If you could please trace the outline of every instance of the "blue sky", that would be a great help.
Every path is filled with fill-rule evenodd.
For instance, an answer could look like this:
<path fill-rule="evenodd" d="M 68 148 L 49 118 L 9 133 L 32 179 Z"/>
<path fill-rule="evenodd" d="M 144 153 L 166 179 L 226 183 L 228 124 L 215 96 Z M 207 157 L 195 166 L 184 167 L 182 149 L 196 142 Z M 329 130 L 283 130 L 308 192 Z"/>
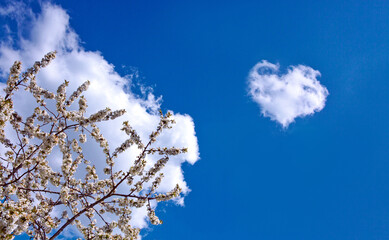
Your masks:
<path fill-rule="evenodd" d="M 132 66 L 139 70 L 141 83 L 154 89 L 154 94 L 163 96 L 162 109 L 190 115 L 193 119 L 200 152 L 200 160 L 193 165 L 184 162 L 183 168 L 186 182 L 192 191 L 185 197 L 185 208 L 170 204 L 158 206 L 157 211 L 164 224 L 144 231 L 146 239 L 251 239 L 272 240 L 331 239 L 335 240 L 362 239 L 389 239 L 389 57 L 389 1 L 384 1 L 168 1 L 54 1 L 70 15 L 70 25 L 79 36 L 85 49 L 98 52 L 124 76 Z M 279 123 L 261 115 L 260 108 L 249 96 L 247 79 L 251 68 L 263 59 L 273 63 L 279 63 L 282 74 L 286 72 L 288 66 L 306 65 L 321 72 L 319 81 L 329 92 L 324 108 L 318 113 L 297 119 L 286 128 Z M 40 12 L 38 4 L 31 3 L 33 11 Z"/>

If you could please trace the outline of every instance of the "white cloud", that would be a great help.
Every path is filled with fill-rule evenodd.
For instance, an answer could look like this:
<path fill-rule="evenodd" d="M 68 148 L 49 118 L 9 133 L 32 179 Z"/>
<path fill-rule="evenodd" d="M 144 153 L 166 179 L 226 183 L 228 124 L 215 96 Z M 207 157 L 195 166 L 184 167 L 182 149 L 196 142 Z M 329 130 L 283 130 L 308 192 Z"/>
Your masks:
<path fill-rule="evenodd" d="M 66 79 L 70 82 L 69 92 L 73 91 L 86 80 L 91 80 L 91 86 L 85 95 L 88 101 L 88 113 L 91 114 L 106 107 L 110 107 L 114 110 L 123 108 L 127 110 L 126 114 L 119 119 L 101 124 L 101 130 L 110 143 L 111 149 L 115 148 L 126 139 L 126 135 L 120 131 L 122 121 L 128 120 L 144 141 L 147 141 L 149 135 L 157 126 L 159 119 L 159 115 L 156 111 L 160 105 L 161 99 L 155 97 L 149 90 L 143 97 L 135 94 L 128 90 L 128 85 L 131 85 L 131 78 L 120 76 L 115 70 L 113 65 L 107 62 L 100 52 L 87 51 L 81 46 L 79 37 L 69 25 L 69 16 L 63 8 L 50 4 L 43 4 L 41 14 L 35 14 L 25 6 L 21 7 L 12 4 L 0 9 L 0 14 L 4 17 L 11 17 L 18 22 L 18 26 L 28 25 L 28 28 L 10 29 L 19 33 L 13 36 L 8 30 L 0 43 L 0 76 L 4 79 L 7 75 L 10 67 L 15 60 L 21 60 L 26 67 L 32 66 L 35 60 L 39 60 L 49 51 L 57 50 L 57 58 L 46 68 L 40 72 L 37 79 L 38 84 L 53 91 Z M 161 136 L 160 144 L 164 146 L 187 147 L 189 153 L 171 158 L 164 171 L 166 178 L 162 181 L 160 191 L 171 191 L 177 182 L 182 188 L 186 195 L 190 190 L 185 180 L 181 166 L 186 162 L 193 164 L 200 158 L 193 120 L 189 115 L 176 113 L 174 117 L 177 123 L 170 129 L 165 131 Z M 91 139 L 84 147 L 86 156 L 100 169 L 106 164 L 102 154 L 95 151 L 97 145 Z M 15 97 L 15 108 L 24 116 L 28 115 L 34 107 L 33 101 L 17 93 Z M 128 169 L 137 153 L 135 150 L 126 152 L 118 161 L 116 167 L 120 169 Z M 133 221 L 134 226 L 147 227 L 144 209 L 136 212 L 136 217 Z M 59 168 L 58 162 L 53 155 L 53 168 Z M 150 158 L 150 164 L 157 159 Z M 183 203 L 183 199 L 179 199 L 177 203 Z M 5 84 L 1 84 L 2 89 Z M 16 40 L 14 36 L 18 36 Z"/>
<path fill-rule="evenodd" d="M 264 60 L 255 65 L 251 70 L 248 77 L 249 89 L 249 94 L 255 102 L 259 105 L 261 112 L 265 117 L 269 117 L 273 120 L 279 122 L 285 129 L 298 117 L 302 117 L 313 114 L 320 111 L 324 108 L 326 99 L 328 95 L 328 91 L 316 78 L 320 76 L 320 72 L 304 65 L 290 66 L 285 74 L 279 74 L 279 64 L 273 64 Z"/>

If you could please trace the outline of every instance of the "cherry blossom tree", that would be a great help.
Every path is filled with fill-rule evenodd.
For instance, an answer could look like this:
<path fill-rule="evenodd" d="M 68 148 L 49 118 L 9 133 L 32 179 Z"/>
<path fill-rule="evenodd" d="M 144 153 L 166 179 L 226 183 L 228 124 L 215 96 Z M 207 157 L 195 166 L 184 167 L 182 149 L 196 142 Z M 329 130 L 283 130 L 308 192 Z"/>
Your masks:
<path fill-rule="evenodd" d="M 55 57 L 56 52 L 51 52 L 22 74 L 21 62 L 17 61 L 11 67 L 4 95 L 0 97 L 0 147 L 4 150 L 0 157 L 0 239 L 12 239 L 17 235 L 25 233 L 34 239 L 56 239 L 69 225 L 75 225 L 85 239 L 138 239 L 140 229 L 131 226 L 132 209 L 146 207 L 150 223 L 156 225 L 163 223 L 156 215 L 153 202 L 167 201 L 180 196 L 181 189 L 178 185 L 169 192 L 159 193 L 157 189 L 164 175 L 161 171 L 171 156 L 187 152 L 187 148 L 157 147 L 153 145 L 164 129 L 171 128 L 174 121 L 170 112 L 160 114 L 159 126 L 150 134 L 147 142 L 142 142 L 140 137 L 127 120 L 123 122 L 121 129 L 128 137 L 121 145 L 112 150 L 108 142 L 99 129 L 98 124 L 118 118 L 124 114 L 125 110 L 112 110 L 107 108 L 90 115 L 87 114 L 87 99 L 82 95 L 88 88 L 90 82 L 86 81 L 67 97 L 66 90 L 69 82 L 62 83 L 54 93 L 38 85 L 36 79 L 37 74 L 41 68 L 46 67 Z M 38 105 L 31 115 L 24 118 L 14 109 L 13 98 L 16 91 L 32 95 Z M 96 142 L 103 152 L 106 163 L 103 174 L 99 174 L 92 160 L 85 157 L 83 153 L 83 146 L 87 140 Z M 130 148 L 137 148 L 138 155 L 128 170 L 118 170 L 114 168 L 116 158 Z M 60 171 L 53 169 L 50 161 L 55 149 L 59 149 L 62 160 Z M 161 156 L 152 165 L 148 164 L 147 156 Z M 121 187 L 127 184 L 127 188 Z"/>

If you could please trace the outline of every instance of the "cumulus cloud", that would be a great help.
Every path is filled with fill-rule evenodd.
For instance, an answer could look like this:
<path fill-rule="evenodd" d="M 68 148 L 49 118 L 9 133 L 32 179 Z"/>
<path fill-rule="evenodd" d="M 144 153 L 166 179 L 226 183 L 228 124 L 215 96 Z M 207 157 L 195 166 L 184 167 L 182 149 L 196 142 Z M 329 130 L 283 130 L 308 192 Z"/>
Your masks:
<path fill-rule="evenodd" d="M 324 108 L 327 97 L 329 93 L 325 86 L 321 85 L 317 79 L 320 75 L 320 72 L 304 65 L 290 66 L 285 74 L 280 74 L 279 70 L 280 66 L 277 64 L 273 64 L 264 60 L 254 66 L 249 73 L 248 80 L 249 87 L 248 91 L 254 102 L 258 104 L 264 116 L 278 122 L 286 129 L 297 117 L 304 117 L 320 111 Z"/>
<path fill-rule="evenodd" d="M 29 26 L 21 28 L 13 29 L 7 26 L 0 43 L 0 75 L 4 81 L 12 64 L 16 60 L 20 60 L 26 68 L 32 66 L 35 60 L 39 60 L 49 51 L 57 50 L 57 58 L 46 68 L 39 73 L 37 80 L 39 85 L 53 91 L 66 79 L 70 82 L 68 91 L 72 92 L 86 80 L 90 80 L 91 84 L 85 96 L 88 101 L 88 113 L 91 114 L 110 106 L 111 110 L 126 109 L 127 113 L 119 119 L 99 125 L 101 131 L 107 139 L 112 149 L 116 148 L 126 139 L 126 135 L 120 130 L 121 122 L 128 120 L 132 127 L 136 130 L 143 140 L 147 141 L 149 135 L 157 126 L 159 119 L 159 114 L 155 111 L 160 108 L 161 98 L 155 96 L 149 91 L 141 96 L 133 93 L 128 86 L 132 84 L 131 77 L 119 75 L 111 64 L 98 52 L 85 50 L 80 44 L 80 39 L 76 32 L 69 26 L 69 15 L 59 6 L 45 3 L 41 6 L 42 10 L 39 14 L 35 14 L 26 6 L 19 7 L 20 3 L 13 3 L 0 9 L 0 14 L 4 18 L 11 18 L 17 22 L 16 26 Z M 160 191 L 170 191 L 177 183 L 182 187 L 184 194 L 188 194 L 190 190 L 184 178 L 182 167 L 183 163 L 194 164 L 199 158 L 198 146 L 193 119 L 187 114 L 174 113 L 174 117 L 177 123 L 170 129 L 161 134 L 160 141 L 156 143 L 167 147 L 188 147 L 188 153 L 171 158 L 164 170 L 165 178 L 161 184 Z M 97 168 L 102 169 L 105 164 L 103 153 L 95 150 L 98 145 L 89 140 L 84 148 L 88 159 L 92 159 Z M 30 114 L 34 106 L 30 98 L 15 94 L 15 109 L 25 116 Z M 129 169 L 137 154 L 137 150 L 125 152 L 118 160 L 116 167 L 124 170 Z M 147 227 L 146 214 L 145 209 L 140 209 L 134 212 L 133 226 L 142 228 Z M 60 161 L 56 160 L 54 155 L 52 160 L 53 168 L 60 169 Z M 157 160 L 151 157 L 148 162 L 150 166 Z M 4 88 L 4 83 L 0 83 L 0 87 Z M 177 202 L 183 204 L 183 198 Z"/>

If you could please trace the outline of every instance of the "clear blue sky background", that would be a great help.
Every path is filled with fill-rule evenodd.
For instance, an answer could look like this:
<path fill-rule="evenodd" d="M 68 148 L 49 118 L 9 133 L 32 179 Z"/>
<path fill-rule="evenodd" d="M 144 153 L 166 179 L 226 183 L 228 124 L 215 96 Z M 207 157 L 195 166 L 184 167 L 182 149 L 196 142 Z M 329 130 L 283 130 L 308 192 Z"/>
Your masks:
<path fill-rule="evenodd" d="M 144 84 L 154 87 L 156 95 L 163 95 L 163 108 L 189 114 L 194 118 L 200 149 L 201 160 L 193 166 L 185 166 L 185 176 L 192 191 L 186 198 L 185 208 L 169 205 L 157 209 L 164 224 L 153 228 L 145 238 L 150 240 L 215 239 L 307 240 L 362 240 L 389 239 L 389 13 L 389 1 L 212 1 L 208 0 L 184 1 L 73 1 L 54 1 L 67 10 L 71 17 L 70 24 L 81 37 L 87 50 L 100 50 L 107 60 L 115 65 L 118 72 L 126 73 L 120 66 L 135 66 L 140 70 Z M 304 64 L 321 71 L 320 81 L 330 92 L 325 108 L 311 117 L 299 118 L 285 130 L 277 123 L 261 116 L 258 107 L 247 95 L 247 77 L 249 69 L 262 59 L 280 63 L 284 68 L 290 65 Z"/>

